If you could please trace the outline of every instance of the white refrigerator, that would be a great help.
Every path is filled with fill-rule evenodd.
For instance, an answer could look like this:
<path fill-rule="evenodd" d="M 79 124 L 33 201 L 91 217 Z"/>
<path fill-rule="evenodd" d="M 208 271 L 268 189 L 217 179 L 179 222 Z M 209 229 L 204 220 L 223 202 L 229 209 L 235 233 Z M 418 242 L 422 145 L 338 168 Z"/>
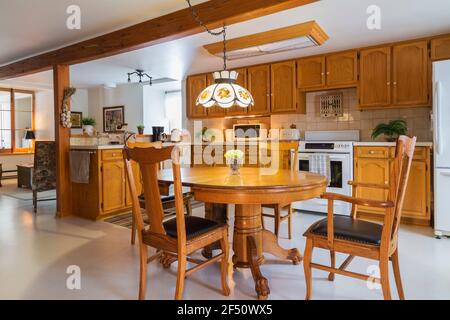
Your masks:
<path fill-rule="evenodd" d="M 433 63 L 433 83 L 434 97 L 433 102 L 434 162 L 434 189 L 435 201 L 434 205 L 435 233 L 436 237 L 445 236 L 450 236 L 450 60 L 446 60 Z"/>

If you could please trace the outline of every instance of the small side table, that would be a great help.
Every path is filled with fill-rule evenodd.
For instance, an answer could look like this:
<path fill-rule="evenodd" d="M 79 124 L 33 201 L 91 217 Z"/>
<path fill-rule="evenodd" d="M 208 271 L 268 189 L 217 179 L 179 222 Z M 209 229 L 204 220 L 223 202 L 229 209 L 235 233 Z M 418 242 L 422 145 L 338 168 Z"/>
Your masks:
<path fill-rule="evenodd" d="M 34 165 L 29 164 L 27 165 L 17 165 L 18 183 L 18 187 L 21 188 L 32 189 L 32 179 L 34 167 Z"/>

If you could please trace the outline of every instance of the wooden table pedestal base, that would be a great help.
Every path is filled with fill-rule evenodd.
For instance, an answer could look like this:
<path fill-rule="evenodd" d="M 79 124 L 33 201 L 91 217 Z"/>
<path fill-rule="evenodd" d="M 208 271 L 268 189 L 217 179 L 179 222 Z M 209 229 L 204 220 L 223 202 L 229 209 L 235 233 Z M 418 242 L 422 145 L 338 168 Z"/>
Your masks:
<path fill-rule="evenodd" d="M 262 274 L 260 267 L 265 261 L 263 253 L 268 253 L 284 260 L 289 260 L 298 265 L 302 261 L 302 256 L 297 248 L 286 250 L 279 246 L 277 238 L 275 234 L 262 228 L 261 219 L 261 205 L 236 205 L 233 240 L 233 248 L 234 254 L 232 259 L 234 268 L 250 268 L 255 282 L 255 289 L 257 293 L 258 299 L 264 300 L 267 299 L 270 292 L 268 281 Z"/>

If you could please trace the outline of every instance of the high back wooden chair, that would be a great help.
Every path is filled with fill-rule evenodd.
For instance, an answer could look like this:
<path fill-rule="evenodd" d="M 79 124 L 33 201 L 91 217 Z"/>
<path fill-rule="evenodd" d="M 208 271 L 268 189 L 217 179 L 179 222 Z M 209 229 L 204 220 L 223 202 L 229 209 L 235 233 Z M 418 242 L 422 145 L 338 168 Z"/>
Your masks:
<path fill-rule="evenodd" d="M 283 142 L 275 144 L 269 143 L 267 145 L 267 150 L 272 153 L 277 152 L 279 156 L 278 163 L 278 167 L 281 169 L 289 169 L 295 171 L 297 167 L 298 157 L 298 153 L 299 143 L 295 142 L 289 143 Z M 292 203 L 281 203 L 277 204 L 273 204 L 263 205 L 262 208 L 269 208 L 273 210 L 274 214 L 262 212 L 262 224 L 264 228 L 264 218 L 266 217 L 274 219 L 274 232 L 278 237 L 281 222 L 288 220 L 288 238 L 292 239 Z M 286 215 L 282 216 L 282 211 L 286 211 Z"/>
<path fill-rule="evenodd" d="M 330 193 L 326 193 L 321 197 L 328 200 L 328 217 L 313 224 L 304 235 L 307 239 L 304 257 L 304 268 L 307 288 L 306 299 L 310 299 L 312 286 L 311 271 L 314 268 L 329 272 L 328 281 L 334 281 L 335 273 L 367 281 L 370 276 L 345 270 L 355 256 L 378 260 L 380 270 L 380 278 L 374 280 L 381 283 L 383 295 L 386 300 L 391 300 L 388 266 L 391 259 L 397 288 L 400 299 L 404 300 L 404 295 L 399 268 L 398 247 L 398 232 L 410 169 L 416 142 L 416 138 L 401 136 L 397 143 L 396 153 L 391 172 L 389 185 L 380 185 L 361 182 L 348 182 L 354 189 L 361 187 L 388 190 L 388 201 L 378 201 L 363 199 Z M 333 209 L 334 201 L 344 201 L 353 205 L 383 208 L 386 212 L 382 225 L 356 219 L 355 210 L 352 210 L 352 216 L 344 216 L 334 215 Z M 311 263 L 312 252 L 315 247 L 330 250 L 331 262 L 331 267 L 318 264 Z M 339 268 L 335 268 L 335 252 L 340 252 L 349 255 Z"/>
<path fill-rule="evenodd" d="M 56 188 L 56 178 L 57 174 L 56 169 L 56 143 L 53 141 L 38 141 L 35 143 L 34 166 L 32 181 L 33 204 L 35 215 L 37 212 L 37 206 L 38 202 L 56 200 L 56 198 L 50 198 L 38 199 L 38 193 L 46 191 L 55 190 Z"/>
<path fill-rule="evenodd" d="M 228 296 L 230 292 L 227 282 L 228 274 L 228 254 L 227 225 L 201 218 L 184 215 L 183 205 L 184 207 L 178 148 L 170 147 L 152 148 L 137 148 L 131 149 L 127 147 L 123 150 L 127 175 L 132 195 L 133 209 L 133 215 L 137 229 L 140 252 L 140 276 L 139 299 L 145 299 L 147 270 L 147 264 L 163 255 L 167 257 L 171 257 L 178 260 L 177 282 L 175 296 L 177 300 L 182 298 L 185 277 L 196 271 L 217 261 L 221 260 L 221 278 L 223 294 Z M 158 181 L 159 164 L 163 161 L 172 159 L 172 166 L 174 181 L 174 192 L 176 212 L 176 217 L 164 223 L 164 213 Z M 146 212 L 148 216 L 149 226 L 144 228 L 144 222 L 141 214 L 141 210 L 132 168 L 131 161 L 136 161 L 139 165 L 143 182 Z M 202 261 L 188 257 L 193 252 L 219 241 L 222 252 L 208 260 Z M 148 246 L 156 248 L 158 253 L 148 259 Z M 187 261 L 198 264 L 186 271 Z"/>
<path fill-rule="evenodd" d="M 164 212 L 169 211 L 170 213 L 166 214 L 164 218 L 165 220 L 170 218 L 174 216 L 171 210 L 175 208 L 175 196 L 169 192 L 171 191 L 166 189 L 166 194 L 161 194 L 161 200 L 163 207 Z M 143 148 L 150 148 L 148 147 L 161 148 L 162 146 L 162 142 L 131 142 L 127 141 L 126 143 L 127 147 L 132 148 L 138 147 Z M 142 209 L 145 209 L 145 199 L 144 195 L 141 191 L 142 187 L 142 179 L 140 174 L 136 174 L 138 170 L 134 170 L 134 175 L 137 188 L 138 189 L 140 205 Z M 192 215 L 192 196 L 191 192 L 183 192 L 183 200 L 185 207 L 187 215 Z M 132 220 L 131 243 L 133 245 L 135 244 L 136 236 L 136 224 L 133 216 Z M 163 169 L 164 164 L 160 162 L 159 168 Z"/>

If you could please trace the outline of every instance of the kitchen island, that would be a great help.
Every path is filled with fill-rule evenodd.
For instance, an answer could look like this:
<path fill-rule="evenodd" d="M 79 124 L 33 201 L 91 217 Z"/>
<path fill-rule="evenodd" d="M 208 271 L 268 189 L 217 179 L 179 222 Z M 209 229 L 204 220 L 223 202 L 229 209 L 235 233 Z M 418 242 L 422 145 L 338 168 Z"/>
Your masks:
<path fill-rule="evenodd" d="M 72 182 L 72 211 L 74 215 L 93 220 L 98 220 L 119 213 L 131 210 L 132 201 L 131 196 L 126 178 L 123 158 L 122 153 L 123 145 L 78 145 L 76 146 L 71 146 L 71 150 L 75 150 L 78 152 L 89 152 L 90 156 L 90 170 L 89 183 L 85 184 Z M 138 169 L 137 165 L 133 165 L 133 169 L 136 174 L 136 181 L 139 181 L 138 176 Z M 138 185 L 138 193 L 142 189 Z"/>

